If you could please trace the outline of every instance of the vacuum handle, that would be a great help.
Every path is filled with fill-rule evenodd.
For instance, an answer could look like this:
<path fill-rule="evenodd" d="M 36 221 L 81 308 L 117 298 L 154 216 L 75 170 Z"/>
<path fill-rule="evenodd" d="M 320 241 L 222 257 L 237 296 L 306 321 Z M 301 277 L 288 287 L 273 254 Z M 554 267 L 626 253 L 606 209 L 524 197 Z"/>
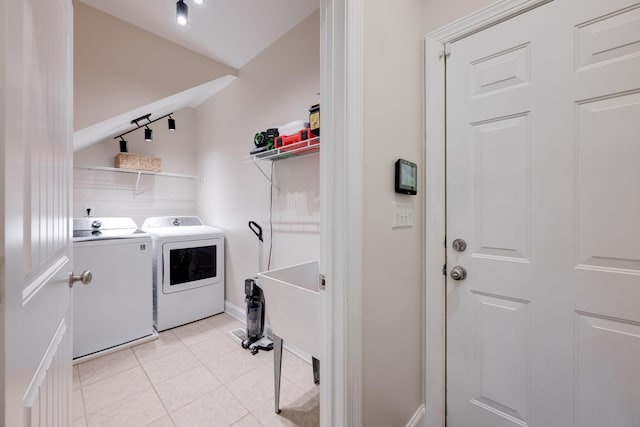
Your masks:
<path fill-rule="evenodd" d="M 248 225 L 250 229 L 251 229 L 261 242 L 263 242 L 262 227 L 257 224 L 257 223 L 253 221 L 249 221 Z"/>

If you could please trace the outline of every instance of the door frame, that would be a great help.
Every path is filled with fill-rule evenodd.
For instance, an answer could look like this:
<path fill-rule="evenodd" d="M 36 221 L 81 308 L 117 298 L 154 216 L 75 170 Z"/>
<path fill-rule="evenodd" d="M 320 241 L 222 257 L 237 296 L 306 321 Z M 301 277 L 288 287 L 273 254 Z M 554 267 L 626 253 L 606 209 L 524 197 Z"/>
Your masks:
<path fill-rule="evenodd" d="M 450 54 L 450 44 L 502 22 L 529 11 L 553 0 L 502 0 L 428 34 L 425 38 L 425 124 L 426 128 L 425 171 L 425 318 L 424 395 L 426 412 L 424 424 L 428 427 L 444 427 L 446 422 L 446 281 L 444 267 L 446 263 L 446 249 L 444 244 L 446 236 L 446 158 L 445 154 L 446 140 L 446 59 Z"/>
<path fill-rule="evenodd" d="M 320 40 L 320 100 L 322 107 L 322 149 L 320 153 L 321 244 L 320 259 L 320 273 L 325 276 L 326 289 L 323 293 L 325 320 L 322 325 L 321 388 L 320 422 L 322 427 L 362 425 L 362 307 L 363 275 L 362 266 L 363 238 L 362 219 L 364 214 L 362 198 L 364 183 L 362 174 L 363 166 L 363 87 L 362 80 L 363 42 L 363 18 L 364 0 L 320 0 L 321 35 Z"/>

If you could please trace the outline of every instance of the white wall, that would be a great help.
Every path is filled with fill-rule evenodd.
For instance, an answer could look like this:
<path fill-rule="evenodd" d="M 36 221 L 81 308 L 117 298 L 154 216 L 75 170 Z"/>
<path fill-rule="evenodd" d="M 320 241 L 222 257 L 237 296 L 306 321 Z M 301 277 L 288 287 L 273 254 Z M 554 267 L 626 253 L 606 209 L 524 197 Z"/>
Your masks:
<path fill-rule="evenodd" d="M 137 175 L 117 172 L 78 169 L 79 166 L 100 166 L 115 167 L 115 157 L 119 152 L 119 142 L 110 137 L 93 145 L 74 152 L 74 194 L 73 213 L 74 217 L 83 216 L 86 207 L 93 207 L 93 216 L 121 216 L 132 217 L 140 227 L 145 217 L 165 215 L 195 215 L 196 202 L 201 184 L 199 180 L 158 176 L 142 176 L 138 192 L 134 192 Z M 128 142 L 129 153 L 162 158 L 162 172 L 196 175 L 196 113 L 194 109 L 187 108 L 176 112 L 173 116 L 176 121 L 176 132 L 168 131 L 167 121 L 163 119 L 151 125 L 153 132 L 153 142 L 148 143 L 144 141 L 144 130 L 138 130 L 124 137 Z"/>
<path fill-rule="evenodd" d="M 269 206 L 270 184 L 253 165 L 242 161 L 253 146 L 253 135 L 258 131 L 294 120 L 308 120 L 308 108 L 319 100 L 319 13 L 316 12 L 240 70 L 237 80 L 224 90 L 200 106 L 197 111 L 198 133 L 198 170 L 205 178 L 200 195 L 197 212 L 207 222 L 223 228 L 227 234 L 226 263 L 226 299 L 237 306 L 244 306 L 244 279 L 253 276 L 258 270 L 258 240 L 248 228 L 247 222 L 252 219 L 262 225 L 265 233 L 265 255 L 269 249 Z M 273 162 L 275 181 L 281 192 L 273 191 L 273 245 L 271 269 L 319 258 L 319 154 Z M 271 162 L 265 161 L 258 164 L 270 175 Z"/>

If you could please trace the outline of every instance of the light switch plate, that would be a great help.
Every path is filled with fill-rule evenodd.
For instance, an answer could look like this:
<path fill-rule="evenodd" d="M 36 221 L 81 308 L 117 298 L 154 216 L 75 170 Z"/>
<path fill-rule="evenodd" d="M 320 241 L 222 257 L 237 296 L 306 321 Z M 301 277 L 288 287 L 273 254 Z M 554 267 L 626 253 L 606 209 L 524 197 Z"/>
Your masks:
<path fill-rule="evenodd" d="M 412 227 L 413 223 L 413 203 L 411 202 L 392 201 L 392 228 Z"/>

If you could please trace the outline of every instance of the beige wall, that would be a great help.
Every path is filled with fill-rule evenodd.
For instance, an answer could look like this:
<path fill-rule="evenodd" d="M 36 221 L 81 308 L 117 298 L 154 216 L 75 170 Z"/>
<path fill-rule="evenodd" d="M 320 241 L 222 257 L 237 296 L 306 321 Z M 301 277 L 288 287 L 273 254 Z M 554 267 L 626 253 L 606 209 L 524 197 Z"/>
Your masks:
<path fill-rule="evenodd" d="M 255 132 L 296 120 L 308 120 L 308 108 L 319 100 L 319 13 L 316 12 L 240 70 L 238 79 L 198 108 L 198 168 L 205 178 L 199 200 L 198 213 L 203 219 L 224 229 L 227 234 L 226 263 L 226 300 L 239 307 L 244 307 L 244 279 L 254 276 L 258 270 L 258 241 L 246 224 L 253 219 L 263 227 L 265 234 L 265 256 L 269 249 L 269 183 L 253 164 L 242 162 L 252 146 Z M 271 268 L 281 267 L 319 258 L 319 154 L 273 162 L 275 181 L 281 191 L 274 190 L 273 219 L 274 236 Z M 264 161 L 258 164 L 269 175 L 272 162 Z"/>
<path fill-rule="evenodd" d="M 74 217 L 82 216 L 86 207 L 92 207 L 94 216 L 121 216 L 132 217 L 140 227 L 145 217 L 167 215 L 191 215 L 195 213 L 196 199 L 199 193 L 200 181 L 182 178 L 158 176 L 142 176 L 138 190 L 135 193 L 137 175 L 117 172 L 78 169 L 79 166 L 101 166 L 114 167 L 114 160 L 119 151 L 119 142 L 110 137 L 91 146 L 74 152 L 74 194 L 73 213 Z M 194 109 L 186 108 L 176 112 L 173 116 L 176 121 L 176 132 L 169 132 L 166 119 L 158 121 L 150 126 L 153 130 L 153 142 L 148 143 L 144 141 L 144 130 L 138 130 L 126 136 L 130 153 L 162 158 L 162 172 L 194 175 L 196 170 L 196 113 Z"/>
<path fill-rule="evenodd" d="M 498 0 L 425 0 L 424 19 L 425 26 L 424 31 L 425 35 L 430 32 L 449 24 L 490 5 L 498 2 Z"/>
<path fill-rule="evenodd" d="M 423 84 L 423 0 L 398 2 L 376 1 L 364 2 L 364 190 L 364 219 L 363 346 L 363 426 L 405 426 L 422 403 L 423 365 L 422 343 L 424 335 L 423 318 L 423 184 L 419 182 L 419 196 L 398 195 L 394 191 L 394 163 L 400 157 L 418 164 L 420 181 L 424 178 Z M 414 226 L 409 228 L 391 229 L 392 201 L 412 202 L 414 210 Z"/>
<path fill-rule="evenodd" d="M 77 1 L 74 1 L 74 129 L 78 130 L 147 104 L 215 79 L 227 74 L 236 74 L 235 70 Z"/>

